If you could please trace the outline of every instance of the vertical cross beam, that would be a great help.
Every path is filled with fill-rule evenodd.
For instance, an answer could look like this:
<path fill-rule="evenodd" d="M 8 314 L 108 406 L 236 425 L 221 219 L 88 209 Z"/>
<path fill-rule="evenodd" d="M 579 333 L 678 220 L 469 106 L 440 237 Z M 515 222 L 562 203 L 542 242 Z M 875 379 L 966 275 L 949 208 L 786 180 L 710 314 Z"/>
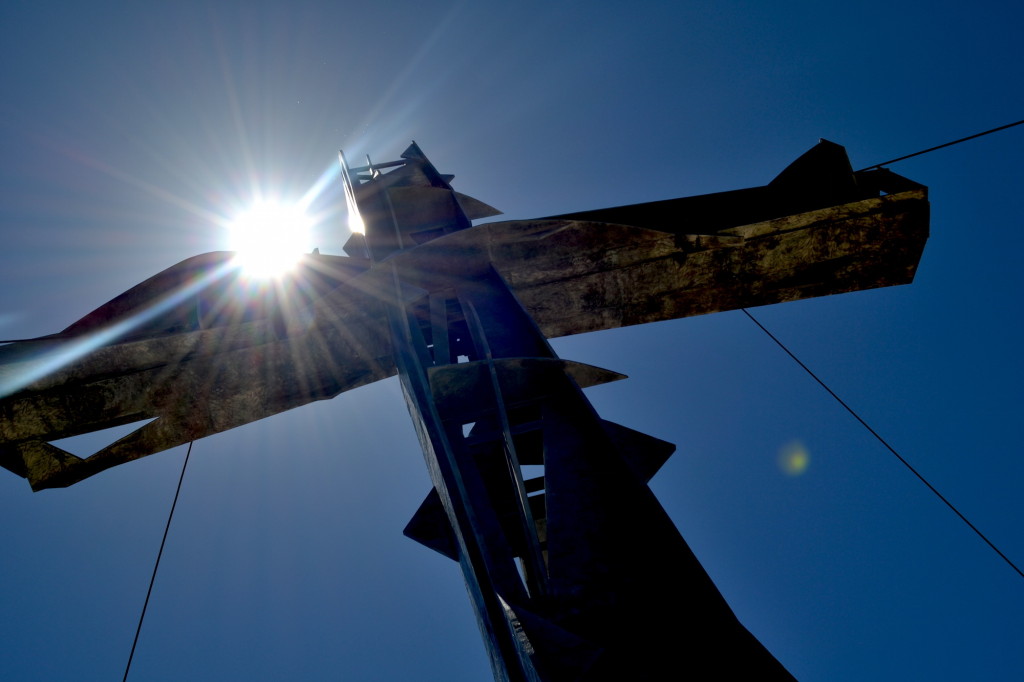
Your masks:
<path fill-rule="evenodd" d="M 646 484 L 675 447 L 599 418 L 580 388 L 622 377 L 614 373 L 560 360 L 500 274 L 488 263 L 485 250 L 425 258 L 420 245 L 443 246 L 445 234 L 472 228 L 458 196 L 414 144 L 397 163 L 342 168 L 351 211 L 358 212 L 366 229 L 363 247 L 388 281 L 384 288 L 396 366 L 434 487 L 405 533 L 459 562 L 490 657 L 495 679 L 508 682 L 580 680 L 593 681 L 663 679 L 667 673 L 680 678 L 793 679 L 737 620 Z"/>

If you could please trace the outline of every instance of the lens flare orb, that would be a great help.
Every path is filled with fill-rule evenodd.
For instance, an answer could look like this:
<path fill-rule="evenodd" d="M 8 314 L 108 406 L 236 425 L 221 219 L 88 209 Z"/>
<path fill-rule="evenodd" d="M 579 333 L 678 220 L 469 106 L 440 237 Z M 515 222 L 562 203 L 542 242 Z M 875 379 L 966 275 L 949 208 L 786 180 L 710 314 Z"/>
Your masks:
<path fill-rule="evenodd" d="M 807 469 L 810 463 L 810 454 L 802 442 L 798 441 L 792 441 L 780 449 L 778 460 L 779 467 L 785 473 L 791 476 L 798 476 L 803 474 Z"/>

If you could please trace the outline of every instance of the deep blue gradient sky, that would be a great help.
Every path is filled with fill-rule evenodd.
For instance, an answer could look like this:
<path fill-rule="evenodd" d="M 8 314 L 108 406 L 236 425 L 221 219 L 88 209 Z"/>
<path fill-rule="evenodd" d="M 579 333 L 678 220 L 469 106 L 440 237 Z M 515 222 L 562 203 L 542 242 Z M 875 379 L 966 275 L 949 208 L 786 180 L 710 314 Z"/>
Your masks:
<path fill-rule="evenodd" d="M 429 2 L 124 2 L 5 2 L 0 16 L 0 339 L 56 332 L 130 286 L 193 254 L 224 248 L 223 222 L 260 193 L 298 199 L 335 165 L 336 150 L 390 160 L 414 138 L 457 189 L 522 218 L 764 184 L 821 137 L 846 145 L 856 169 L 1024 117 L 1021 7 L 1006 2 Z M 632 378 L 589 392 L 601 416 L 678 444 L 678 451 L 651 485 L 742 621 L 803 682 L 883 680 L 1018 680 L 1024 667 L 1024 582 L 739 312 L 566 338 L 555 345 L 564 357 L 624 372 Z M 133 680 L 486 680 L 489 671 L 457 566 L 400 535 L 430 486 L 397 383 L 391 380 L 196 443 L 133 668 Z M 1019 565 L 1024 564 L 1022 421 L 1022 127 L 892 166 L 931 189 L 933 231 L 914 285 L 764 308 L 753 311 Z M 0 675 L 10 680 L 120 680 L 184 455 L 183 447 L 110 471 L 68 489 L 32 494 L 24 480 L 0 471 Z M 348 235 L 339 181 L 333 180 L 315 202 L 320 250 L 337 254 Z M 778 453 L 795 441 L 807 449 L 811 463 L 799 477 L 779 468 Z"/>

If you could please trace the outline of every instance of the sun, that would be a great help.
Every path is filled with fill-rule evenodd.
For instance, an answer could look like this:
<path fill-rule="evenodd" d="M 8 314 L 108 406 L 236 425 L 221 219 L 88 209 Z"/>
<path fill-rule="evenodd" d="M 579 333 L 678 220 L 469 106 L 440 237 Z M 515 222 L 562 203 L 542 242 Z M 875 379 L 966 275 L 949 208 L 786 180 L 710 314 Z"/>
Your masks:
<path fill-rule="evenodd" d="M 300 207 L 268 202 L 259 202 L 235 219 L 230 228 L 230 249 L 236 252 L 236 262 L 246 274 L 255 277 L 278 277 L 288 272 L 309 249 L 311 222 Z"/>

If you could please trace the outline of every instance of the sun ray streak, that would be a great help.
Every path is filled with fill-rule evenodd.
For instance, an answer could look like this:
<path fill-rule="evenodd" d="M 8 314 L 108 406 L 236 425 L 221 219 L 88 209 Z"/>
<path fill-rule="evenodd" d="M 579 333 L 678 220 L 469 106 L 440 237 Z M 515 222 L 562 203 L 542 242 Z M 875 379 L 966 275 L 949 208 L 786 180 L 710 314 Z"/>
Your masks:
<path fill-rule="evenodd" d="M 341 171 L 339 162 L 333 159 L 321 174 L 317 180 L 299 201 L 298 205 L 303 211 L 307 211 L 312 204 L 321 194 L 330 185 L 337 180 Z"/>
<path fill-rule="evenodd" d="M 0 369 L 0 398 L 10 395 L 85 356 L 97 348 L 113 342 L 197 294 L 205 288 L 234 270 L 236 266 L 229 261 L 206 273 L 200 277 L 154 301 L 150 306 L 139 310 L 130 316 L 89 334 L 63 342 L 57 348 L 47 351 L 27 362 L 9 365 Z"/>
<path fill-rule="evenodd" d="M 93 158 L 68 149 L 62 149 L 61 152 L 87 166 L 91 167 L 127 184 L 140 189 L 172 205 L 180 208 L 196 216 L 215 224 L 226 227 L 230 224 L 230 220 L 224 216 L 196 205 L 164 189 L 141 180 Z"/>

